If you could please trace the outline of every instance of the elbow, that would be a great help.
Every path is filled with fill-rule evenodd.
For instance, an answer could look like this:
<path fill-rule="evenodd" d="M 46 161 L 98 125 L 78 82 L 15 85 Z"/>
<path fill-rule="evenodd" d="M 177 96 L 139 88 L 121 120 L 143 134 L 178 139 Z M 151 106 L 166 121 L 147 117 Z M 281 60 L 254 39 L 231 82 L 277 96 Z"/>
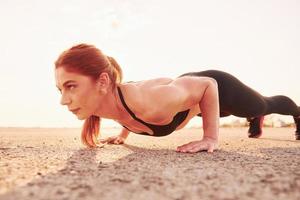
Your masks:
<path fill-rule="evenodd" d="M 210 78 L 208 77 L 205 82 L 206 82 L 206 90 L 208 89 L 212 90 L 210 89 L 218 89 L 218 84 L 216 80 L 212 78 Z"/>
<path fill-rule="evenodd" d="M 208 86 L 210 86 L 217 87 L 218 85 L 218 84 L 216 80 L 212 78 L 208 78 L 207 83 L 208 81 Z"/>
<path fill-rule="evenodd" d="M 212 78 L 208 77 L 202 82 L 203 91 L 199 94 L 202 96 L 198 96 L 198 102 L 208 101 L 212 101 L 216 98 L 218 98 L 218 84 L 216 80 Z"/>
<path fill-rule="evenodd" d="M 204 98 L 204 96 L 209 98 L 211 99 L 216 97 L 217 99 L 218 97 L 218 92 L 219 94 L 218 88 L 218 84 L 216 80 L 212 78 L 208 78 L 207 81 L 207 83 L 205 91 L 203 95 Z"/>

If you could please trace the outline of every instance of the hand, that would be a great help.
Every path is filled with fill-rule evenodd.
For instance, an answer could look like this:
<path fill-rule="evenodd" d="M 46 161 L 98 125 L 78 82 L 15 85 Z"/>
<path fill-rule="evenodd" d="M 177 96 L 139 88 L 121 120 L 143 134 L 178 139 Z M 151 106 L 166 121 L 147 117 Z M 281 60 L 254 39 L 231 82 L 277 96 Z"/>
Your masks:
<path fill-rule="evenodd" d="M 178 146 L 176 151 L 178 152 L 189 153 L 195 153 L 200 151 L 204 151 L 207 150 L 207 152 L 211 153 L 218 148 L 218 144 L 217 140 L 210 138 L 206 137 L 208 138 L 204 138 L 201 140 L 197 141 L 193 141 L 189 143 L 185 144 L 181 146 Z"/>
<path fill-rule="evenodd" d="M 126 138 L 122 137 L 119 135 L 115 136 L 113 136 L 103 139 L 99 140 L 102 142 L 100 143 L 116 144 L 123 144 Z"/>

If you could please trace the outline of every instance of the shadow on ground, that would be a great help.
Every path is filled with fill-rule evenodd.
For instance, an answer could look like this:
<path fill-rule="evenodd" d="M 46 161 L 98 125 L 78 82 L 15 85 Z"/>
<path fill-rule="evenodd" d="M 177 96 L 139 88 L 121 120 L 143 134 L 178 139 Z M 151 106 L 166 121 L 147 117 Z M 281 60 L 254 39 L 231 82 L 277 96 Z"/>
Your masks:
<path fill-rule="evenodd" d="M 109 145 L 99 149 L 81 149 L 73 152 L 67 161 L 65 167 L 58 171 L 39 176 L 23 186 L 18 187 L 0 196 L 0 200 L 33 199 L 156 199 L 280 199 L 300 199 L 300 194 L 300 148 L 263 148 L 258 150 L 256 155 L 249 155 L 244 152 L 240 153 L 223 150 L 219 150 L 212 154 L 204 152 L 193 154 L 187 154 L 177 153 L 173 150 L 147 149 L 125 144 L 121 146 Z M 131 153 L 112 161 L 107 161 L 115 154 L 125 150 Z M 9 149 L 1 149 L 5 151 Z"/>

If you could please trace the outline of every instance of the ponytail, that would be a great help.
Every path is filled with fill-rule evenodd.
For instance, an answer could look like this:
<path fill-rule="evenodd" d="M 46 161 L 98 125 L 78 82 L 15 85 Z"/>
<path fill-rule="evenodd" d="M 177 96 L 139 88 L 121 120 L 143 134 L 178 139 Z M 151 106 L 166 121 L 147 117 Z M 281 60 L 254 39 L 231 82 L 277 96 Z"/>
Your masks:
<path fill-rule="evenodd" d="M 91 116 L 85 120 L 81 134 L 81 139 L 83 144 L 89 147 L 97 147 L 97 143 L 98 145 L 99 143 L 97 140 L 100 130 L 100 124 L 101 118 L 100 118 L 97 116 Z"/>
<path fill-rule="evenodd" d="M 117 83 L 121 83 L 123 77 L 123 73 L 121 68 L 114 58 L 109 56 L 107 56 L 108 59 L 113 69 L 113 73 L 112 73 L 114 81 L 113 79 L 113 82 L 117 84 Z"/>

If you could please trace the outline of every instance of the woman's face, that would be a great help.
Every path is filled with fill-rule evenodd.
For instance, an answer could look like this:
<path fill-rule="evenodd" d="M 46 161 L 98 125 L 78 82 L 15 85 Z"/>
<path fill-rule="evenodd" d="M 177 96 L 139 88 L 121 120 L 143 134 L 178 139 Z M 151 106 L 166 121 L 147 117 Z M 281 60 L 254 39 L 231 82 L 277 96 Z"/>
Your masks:
<path fill-rule="evenodd" d="M 82 75 L 78 73 L 71 72 L 67 72 L 64 67 L 60 67 L 55 70 L 56 85 L 61 93 L 61 104 L 67 106 L 69 110 L 76 115 L 78 119 L 85 119 L 92 115 L 96 112 L 97 107 L 97 103 L 100 100 L 101 96 L 98 91 L 96 82 L 89 77 Z"/>

